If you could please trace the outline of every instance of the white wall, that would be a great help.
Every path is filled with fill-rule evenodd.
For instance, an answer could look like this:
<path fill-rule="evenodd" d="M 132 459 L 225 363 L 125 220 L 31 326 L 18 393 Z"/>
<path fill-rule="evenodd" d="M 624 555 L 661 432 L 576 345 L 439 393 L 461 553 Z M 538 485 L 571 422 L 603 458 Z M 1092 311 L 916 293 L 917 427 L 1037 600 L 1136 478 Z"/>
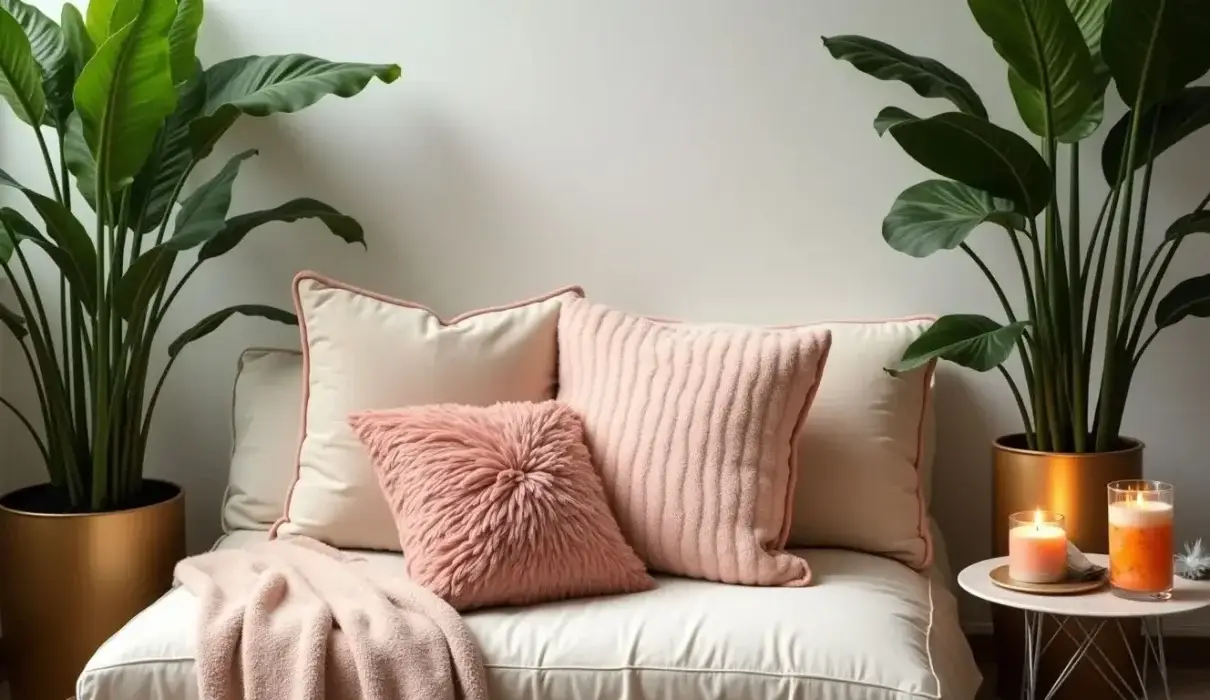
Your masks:
<path fill-rule="evenodd" d="M 313 195 L 361 218 L 370 236 L 369 254 L 326 239 L 311 225 L 266 230 L 198 276 L 173 316 L 168 338 L 214 307 L 247 300 L 287 305 L 291 275 L 306 266 L 452 313 L 579 282 L 594 298 L 632 310 L 699 319 L 768 323 L 965 311 L 997 315 L 996 300 L 975 269 L 958 255 L 916 261 L 893 252 L 881 241 L 879 223 L 897 192 L 927 175 L 888 141 L 878 141 L 869 123 L 878 109 L 891 103 L 922 112 L 943 109 L 900 86 L 875 81 L 828 57 L 819 35 L 860 32 L 948 62 L 977 85 L 997 121 L 1017 127 L 1001 63 L 960 2 L 953 0 L 612 0 L 605 2 L 454 0 L 211 0 L 201 50 L 208 63 L 238 54 L 300 51 L 335 59 L 399 62 L 406 78 L 347 102 L 330 100 L 297 117 L 241 123 L 214 160 L 255 145 L 262 156 L 244 167 L 236 210 L 269 206 L 293 196 Z M 227 452 L 229 384 L 241 345 L 296 342 L 285 328 L 238 322 L 191 349 L 168 386 L 152 447 L 150 473 L 176 480 L 188 489 L 191 546 L 198 549 L 215 536 Z M 1210 500 L 1204 417 L 1210 402 L 1210 368 L 1202 361 L 1210 344 L 1210 324 L 1189 323 L 1163 337 L 1140 372 L 1125 429 L 1148 442 L 1147 474 L 1179 484 L 1180 536 L 1210 535 L 1210 513 L 1194 505 Z M 1017 428 L 1010 400 L 998 377 L 949 371 L 939 377 L 940 438 L 934 512 L 948 533 L 954 562 L 961 566 L 989 552 L 989 438 Z M 1210 190 L 1209 131 L 1163 159 L 1154 195 L 1156 232 Z M 8 114 L 0 118 L 0 167 L 40 183 L 34 144 Z M 1205 271 L 1210 262 L 1204 242 L 1196 241 L 1173 270 L 1174 279 Z M 975 245 L 1005 271 L 1012 261 L 999 236 L 989 231 Z M 1085 149 L 1090 206 L 1100 202 L 1098 147 Z M 973 629 L 986 620 L 985 610 L 973 605 L 966 611 Z M 7 388 L 20 369 L 9 353 L 4 369 Z M 39 0 L 57 15 L 59 2 Z"/>

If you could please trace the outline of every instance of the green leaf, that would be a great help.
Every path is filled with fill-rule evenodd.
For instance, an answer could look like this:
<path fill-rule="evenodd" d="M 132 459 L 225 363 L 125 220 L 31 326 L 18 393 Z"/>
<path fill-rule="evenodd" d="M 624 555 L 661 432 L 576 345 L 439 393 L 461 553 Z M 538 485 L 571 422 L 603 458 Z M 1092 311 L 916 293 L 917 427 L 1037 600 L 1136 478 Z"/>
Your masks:
<path fill-rule="evenodd" d="M 1210 210 L 1200 210 L 1180 217 L 1166 230 L 1165 241 L 1176 241 L 1188 235 L 1197 233 L 1210 234 Z"/>
<path fill-rule="evenodd" d="M 102 45 L 121 25 L 111 28 L 111 19 L 119 0 L 88 0 L 86 14 L 86 26 L 90 37 L 94 45 Z"/>
<path fill-rule="evenodd" d="M 0 209 L 0 222 L 7 227 L 14 237 L 14 241 L 18 244 L 23 240 L 29 240 L 42 249 L 56 266 L 67 281 L 73 293 L 89 313 L 96 312 L 96 279 L 95 256 L 93 262 L 94 268 L 82 268 L 82 262 L 86 264 L 87 260 L 82 261 L 72 256 L 72 251 L 43 236 L 38 230 L 19 213 L 9 208 Z M 37 194 L 26 191 L 27 196 Z M 57 206 L 53 200 L 46 200 Z"/>
<path fill-rule="evenodd" d="M 97 211 L 96 200 L 96 163 L 83 135 L 83 125 L 78 113 L 74 113 L 68 118 L 66 131 L 64 135 L 64 156 L 69 170 L 76 179 L 77 189 L 93 210 Z"/>
<path fill-rule="evenodd" d="M 120 317 L 128 321 L 144 315 L 157 291 L 166 284 L 171 274 L 177 253 L 164 245 L 154 247 L 139 256 L 127 269 L 120 279 L 115 292 L 115 305 Z"/>
<path fill-rule="evenodd" d="M 1065 0 L 969 0 L 969 6 L 979 26 L 993 41 L 994 47 L 1009 65 L 1009 83 L 1020 114 L 1031 131 L 1042 136 L 1059 138 L 1080 124 L 1095 98 L 1093 91 L 1094 70 L 1089 48 Z"/>
<path fill-rule="evenodd" d="M 4 171 L 0 169 L 0 185 L 15 188 L 20 190 L 24 189 L 22 185 Z"/>
<path fill-rule="evenodd" d="M 1147 109 L 1139 123 L 1139 134 L 1148 135 L 1155 129 L 1155 145 L 1148 155 L 1148 136 L 1137 139 L 1134 163 L 1136 169 L 1144 166 L 1191 134 L 1210 124 L 1210 87 L 1187 87 Z M 1128 112 L 1111 129 L 1102 148 L 1102 167 L 1106 180 L 1111 186 L 1116 185 L 1119 180 L 1123 151 L 1125 151 L 1133 112 Z"/>
<path fill-rule="evenodd" d="M 72 62 L 63 33 L 57 24 L 37 8 L 20 0 L 0 0 L 0 9 L 8 11 L 23 29 L 30 43 L 32 54 L 41 70 L 47 108 L 44 119 L 49 126 L 57 126 L 63 123 L 72 110 L 72 91 L 75 75 Z"/>
<path fill-rule="evenodd" d="M 860 71 L 881 80 L 890 80 L 903 82 L 923 97 L 948 99 L 960 111 L 987 119 L 987 110 L 969 82 L 947 67 L 934 59 L 912 55 L 883 42 L 862 36 L 846 35 L 823 38 L 824 45 L 834 58 L 848 62 Z"/>
<path fill-rule="evenodd" d="M 1090 56 L 1096 70 L 1104 65 L 1101 46 L 1107 12 L 1112 0 L 1066 0 L 1068 7 L 1080 30 L 1086 45 L 1090 51 Z"/>
<path fill-rule="evenodd" d="M 72 268 L 64 271 L 75 292 L 90 311 L 96 307 L 97 253 L 91 238 L 78 219 L 60 203 L 30 190 L 23 191 L 43 221 L 47 236 L 66 256 Z"/>
<path fill-rule="evenodd" d="M 351 97 L 361 92 L 372 79 L 377 78 L 384 83 L 392 83 L 400 76 L 398 65 L 374 65 L 355 63 L 336 63 L 301 54 L 277 56 L 251 56 L 220 62 L 206 70 L 207 88 L 207 102 L 203 117 L 198 118 L 191 126 L 191 140 L 194 153 L 198 158 L 206 156 L 218 140 L 241 115 L 260 117 L 281 113 L 293 113 L 309 106 L 328 95 Z"/>
<path fill-rule="evenodd" d="M 30 43 L 19 23 L 10 13 L 0 9 L 0 95 L 10 106 L 21 120 L 33 126 L 41 125 L 46 109 L 46 100 L 39 68 L 33 56 Z"/>
<path fill-rule="evenodd" d="M 1108 11 L 1102 42 L 1103 55 L 1123 100 L 1130 108 L 1143 109 L 1177 91 L 1210 70 L 1210 10 L 1205 0 L 1114 0 Z"/>
<path fill-rule="evenodd" d="M 142 3 L 142 11 L 136 19 L 118 29 L 100 46 L 79 77 L 75 90 L 75 103 L 82 120 L 85 139 L 98 165 L 99 182 L 109 191 L 116 191 L 128 186 L 149 155 L 160 127 L 175 108 L 176 96 L 170 72 L 167 31 L 175 15 L 175 3 L 171 0 L 131 0 Z"/>
<path fill-rule="evenodd" d="M 179 88 L 177 107 L 169 117 L 158 135 L 152 152 L 134 180 L 130 190 L 130 210 L 135 218 L 130 224 L 137 233 L 146 233 L 156 229 L 174 204 L 177 184 L 193 164 L 193 155 L 189 147 L 189 123 L 201 113 L 205 97 L 205 82 L 200 73 Z"/>
<path fill-rule="evenodd" d="M 916 116 L 898 107 L 891 106 L 881 110 L 874 120 L 874 127 L 878 135 L 882 136 L 891 128 L 902 122 L 919 119 Z"/>
<path fill-rule="evenodd" d="M 957 182 L 942 180 L 930 180 L 912 186 L 899 195 L 883 223 L 883 237 L 893 249 L 920 259 L 942 250 L 950 250 L 959 246 L 975 228 L 985 223 L 996 223 L 1018 231 L 1025 227 L 1025 219 L 1013 210 L 1013 204 L 1006 200 L 994 198 L 987 193 Z"/>
<path fill-rule="evenodd" d="M 88 33 L 84 18 L 75 6 L 69 2 L 64 4 L 60 21 L 66 44 L 73 61 L 73 82 L 95 53 L 96 47 L 91 37 Z"/>
<path fill-rule="evenodd" d="M 195 52 L 198 32 L 203 20 L 204 14 L 203 0 L 178 0 L 176 15 L 169 32 L 170 59 L 174 85 L 179 85 L 194 77 L 197 66 Z"/>
<path fill-rule="evenodd" d="M 1173 287 L 1169 293 L 1156 305 L 1155 322 L 1157 328 L 1167 328 L 1191 316 L 1202 318 L 1210 317 L 1210 275 L 1203 275 L 1182 281 Z"/>
<path fill-rule="evenodd" d="M 937 359 L 946 360 L 967 368 L 982 372 L 992 370 L 1007 360 L 1028 324 L 1024 322 L 1002 325 L 982 315 L 948 315 L 940 318 L 906 349 L 900 362 L 888 370 L 895 374 L 910 371 Z"/>
<path fill-rule="evenodd" d="M 995 196 L 1011 200 L 1016 204 L 1020 213 L 1032 217 L 1042 211 L 1052 199 L 1052 176 L 1045 162 L 1033 147 L 1017 134 L 970 115 L 950 112 L 923 119 L 904 121 L 890 128 L 890 133 L 909 155 L 922 165 L 940 175 L 966 184 Z"/>
<path fill-rule="evenodd" d="M 183 201 L 181 209 L 177 216 L 175 232 L 170 240 L 165 244 L 174 250 L 181 251 L 201 245 L 215 236 L 224 228 L 225 220 L 231 204 L 233 186 L 242 162 L 257 154 L 257 150 L 248 150 L 231 158 L 221 171 L 213 178 L 199 187 Z"/>
<path fill-rule="evenodd" d="M 297 317 L 293 313 L 270 306 L 252 304 L 234 306 L 223 309 L 208 316 L 186 331 L 169 345 L 169 357 L 175 357 L 187 345 L 215 331 L 228 319 L 232 316 L 238 314 L 246 316 L 263 318 L 289 325 L 298 325 Z"/>
<path fill-rule="evenodd" d="M 198 260 L 203 261 L 222 255 L 234 248 L 255 228 L 271 222 L 292 222 L 307 218 L 319 219 L 331 233 L 349 243 L 359 243 L 365 246 L 364 232 L 359 223 L 351 217 L 344 215 L 325 203 L 313 199 L 302 198 L 293 200 L 274 208 L 241 215 L 228 220 L 222 231 L 204 244 L 198 255 Z"/>

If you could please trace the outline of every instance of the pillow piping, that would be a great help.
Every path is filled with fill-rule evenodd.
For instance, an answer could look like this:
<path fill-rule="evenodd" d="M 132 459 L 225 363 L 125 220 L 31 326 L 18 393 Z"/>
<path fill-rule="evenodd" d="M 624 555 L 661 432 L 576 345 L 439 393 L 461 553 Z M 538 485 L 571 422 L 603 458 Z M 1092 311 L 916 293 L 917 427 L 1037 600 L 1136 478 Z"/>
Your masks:
<path fill-rule="evenodd" d="M 569 293 L 582 298 L 584 294 L 582 287 L 575 285 L 566 286 L 538 296 L 501 305 L 483 308 L 463 313 L 447 319 L 441 316 L 426 306 L 363 289 L 334 279 L 313 271 L 301 271 L 292 280 L 292 294 L 295 311 L 299 318 L 300 338 L 303 362 L 303 396 L 301 404 L 301 414 L 299 443 L 295 461 L 295 473 L 285 499 L 282 516 L 269 529 L 270 540 L 276 538 L 279 528 L 290 521 L 290 511 L 294 492 L 301 475 L 301 459 L 307 431 L 307 423 L 310 394 L 310 350 L 299 290 L 300 283 L 306 280 L 316 281 L 327 286 L 367 297 L 386 304 L 418 310 L 427 313 L 443 327 L 448 327 L 475 316 L 504 311 L 550 300 Z"/>

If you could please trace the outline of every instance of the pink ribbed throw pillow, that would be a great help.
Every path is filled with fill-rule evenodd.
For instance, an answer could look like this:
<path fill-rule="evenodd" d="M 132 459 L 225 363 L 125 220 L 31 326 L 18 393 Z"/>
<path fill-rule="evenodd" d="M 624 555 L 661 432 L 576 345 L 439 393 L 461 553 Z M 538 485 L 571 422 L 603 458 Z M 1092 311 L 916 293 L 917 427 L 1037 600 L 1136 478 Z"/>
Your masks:
<path fill-rule="evenodd" d="M 393 512 L 411 578 L 462 610 L 498 605 L 521 605 L 566 598 L 643 591 L 654 585 L 643 564 L 623 538 L 608 507 L 599 477 L 593 470 L 579 417 L 569 408 L 552 400 L 538 403 L 501 403 L 486 407 L 447 404 L 354 414 L 349 419 L 354 432 L 367 448 L 380 484 Z"/>
<path fill-rule="evenodd" d="M 623 534 L 652 570 L 729 583 L 802 586 L 811 582 L 807 562 L 782 550 L 788 536 L 796 463 L 797 438 L 823 370 L 831 340 L 830 332 L 813 329 L 765 329 L 752 327 L 663 323 L 575 298 L 564 304 L 558 325 L 560 400 L 574 408 L 584 419 L 588 445 Z"/>

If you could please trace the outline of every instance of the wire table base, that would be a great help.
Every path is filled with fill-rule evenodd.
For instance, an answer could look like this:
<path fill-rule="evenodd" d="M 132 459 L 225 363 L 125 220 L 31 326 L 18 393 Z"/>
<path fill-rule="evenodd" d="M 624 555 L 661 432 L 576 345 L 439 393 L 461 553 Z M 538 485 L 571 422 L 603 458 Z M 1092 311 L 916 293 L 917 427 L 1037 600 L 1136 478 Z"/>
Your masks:
<path fill-rule="evenodd" d="M 1154 660 L 1164 700 L 1171 700 L 1164 646 L 1162 617 L 1129 618 L 1142 622 L 1145 649 L 1137 657 L 1121 620 L 1091 619 L 1032 611 L 1023 611 L 1025 623 L 1025 662 L 1023 670 L 1022 700 L 1051 700 L 1082 661 L 1086 661 L 1122 700 L 1151 700 L 1148 691 L 1148 674 L 1150 663 Z M 1043 654 L 1062 633 L 1077 645 L 1072 657 L 1056 678 L 1052 687 L 1044 692 L 1038 687 L 1039 662 Z M 1096 643 L 1097 637 L 1106 625 L 1115 626 L 1126 645 L 1132 668 L 1127 679 L 1110 661 L 1105 653 Z M 1046 619 L 1054 621 L 1055 629 L 1043 640 Z"/>

